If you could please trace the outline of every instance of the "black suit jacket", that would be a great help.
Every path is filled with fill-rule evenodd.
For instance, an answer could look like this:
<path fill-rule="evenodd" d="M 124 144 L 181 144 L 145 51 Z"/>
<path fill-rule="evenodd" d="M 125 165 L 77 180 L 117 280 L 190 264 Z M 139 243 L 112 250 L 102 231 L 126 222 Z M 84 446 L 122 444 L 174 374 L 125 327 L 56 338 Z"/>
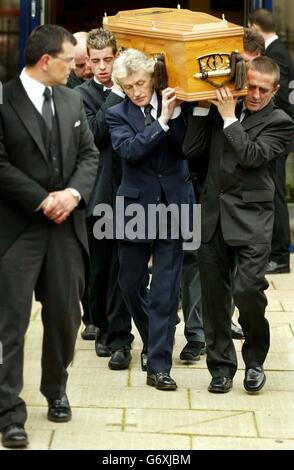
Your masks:
<path fill-rule="evenodd" d="M 275 161 L 288 145 L 294 130 L 294 123 L 285 112 L 275 107 L 272 102 L 267 107 L 251 115 L 242 124 L 238 121 L 223 130 L 223 121 L 216 108 L 212 106 L 208 116 L 204 117 L 190 116 L 188 128 L 184 143 L 184 152 L 188 158 L 209 158 L 208 172 L 201 195 L 202 221 L 202 242 L 209 242 L 215 231 L 218 220 L 220 219 L 224 239 L 228 244 L 237 246 L 258 243 L 271 243 L 273 216 L 274 181 L 272 176 L 275 171 Z"/>
<path fill-rule="evenodd" d="M 87 210 L 87 216 L 92 216 L 94 208 L 97 204 L 105 203 L 113 206 L 117 190 L 120 183 L 122 174 L 121 163 L 119 156 L 114 152 L 112 148 L 109 130 L 105 117 L 106 110 L 116 104 L 120 103 L 124 99 L 112 92 L 106 97 L 103 91 L 103 86 L 91 79 L 75 89 L 82 97 L 89 126 L 94 136 L 95 143 L 100 152 L 98 170 L 94 187 Z"/>
<path fill-rule="evenodd" d="M 3 95 L 4 101 L 0 108 L 0 218 L 1 222 L 0 237 L 0 257 L 4 254 L 31 221 L 37 208 L 48 195 L 48 188 L 50 172 L 47 153 L 41 134 L 35 110 L 18 77 L 4 86 Z M 93 137 L 88 126 L 81 99 L 72 91 L 64 87 L 54 87 L 53 96 L 56 116 L 60 133 L 64 188 L 69 187 L 78 190 L 82 197 L 80 205 L 73 213 L 73 221 L 76 235 L 83 246 L 87 251 L 87 240 L 85 226 L 84 208 L 90 196 L 94 182 L 97 169 L 98 153 L 93 141 Z"/>
<path fill-rule="evenodd" d="M 294 65 L 291 57 L 282 41 L 279 39 L 277 39 L 271 43 L 266 50 L 266 55 L 271 58 L 279 65 L 280 69 L 281 76 L 280 83 L 280 88 L 278 92 L 275 97 L 275 104 L 284 110 L 294 121 L 294 105 L 289 102 L 289 95 L 291 91 L 289 87 L 290 82 L 294 79 Z"/>

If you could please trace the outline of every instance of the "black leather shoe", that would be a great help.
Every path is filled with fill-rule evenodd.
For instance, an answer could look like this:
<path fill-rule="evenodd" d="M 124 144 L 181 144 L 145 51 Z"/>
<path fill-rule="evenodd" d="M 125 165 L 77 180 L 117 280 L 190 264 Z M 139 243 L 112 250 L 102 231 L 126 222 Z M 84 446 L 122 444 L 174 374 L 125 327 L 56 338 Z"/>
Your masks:
<path fill-rule="evenodd" d="M 266 270 L 266 274 L 271 274 L 286 273 L 290 273 L 290 269 L 289 264 L 280 264 L 274 261 L 270 261 L 267 266 Z"/>
<path fill-rule="evenodd" d="M 159 390 L 176 390 L 177 386 L 176 382 L 172 379 L 168 373 L 158 373 L 154 374 L 147 374 L 147 382 L 146 380 L 147 385 L 152 386 Z"/>
<path fill-rule="evenodd" d="M 95 325 L 91 324 L 87 324 L 89 325 L 86 325 L 84 330 L 81 332 L 81 336 L 83 340 L 88 340 L 90 341 L 95 340 L 98 329 Z"/>
<path fill-rule="evenodd" d="M 148 357 L 146 352 L 142 351 L 140 356 L 141 362 L 141 370 L 145 372 L 147 371 L 147 363 Z"/>
<path fill-rule="evenodd" d="M 244 382 L 243 382 L 245 390 L 250 393 L 254 393 L 260 391 L 263 387 L 266 381 L 266 377 L 262 366 L 257 366 L 259 367 L 250 368 L 246 369 L 245 374 Z"/>
<path fill-rule="evenodd" d="M 23 448 L 27 446 L 28 444 L 28 438 L 27 434 L 24 429 L 24 425 L 15 423 L 8 426 L 2 430 L 2 438 L 1 442 L 3 447 L 12 448 Z"/>
<path fill-rule="evenodd" d="M 208 391 L 212 393 L 226 393 L 230 391 L 233 385 L 233 381 L 231 378 L 223 377 L 213 377 L 211 381 L 208 388 Z"/>
<path fill-rule="evenodd" d="M 107 334 L 103 332 L 98 331 L 96 336 L 95 343 L 95 349 L 97 356 L 102 357 L 109 357 L 111 356 L 111 352 L 107 346 L 106 347 L 106 342 Z"/>
<path fill-rule="evenodd" d="M 132 358 L 129 347 L 124 347 L 112 352 L 111 358 L 108 364 L 108 367 L 113 370 L 122 370 L 127 369 L 130 363 Z"/>
<path fill-rule="evenodd" d="M 242 340 L 244 339 L 244 334 L 242 328 L 238 327 L 232 320 L 231 325 L 231 331 L 232 337 L 233 339 Z"/>
<path fill-rule="evenodd" d="M 48 399 L 47 397 L 48 405 L 48 412 L 47 417 L 49 421 L 54 421 L 52 422 L 61 423 L 68 422 L 72 419 L 72 414 L 70 406 L 68 399 L 66 395 L 65 394 L 62 398 L 56 399 Z"/>
<path fill-rule="evenodd" d="M 204 342 L 194 341 L 189 341 L 185 346 L 181 352 L 180 355 L 180 359 L 184 361 L 199 361 L 201 355 L 204 355 L 206 350 Z"/>

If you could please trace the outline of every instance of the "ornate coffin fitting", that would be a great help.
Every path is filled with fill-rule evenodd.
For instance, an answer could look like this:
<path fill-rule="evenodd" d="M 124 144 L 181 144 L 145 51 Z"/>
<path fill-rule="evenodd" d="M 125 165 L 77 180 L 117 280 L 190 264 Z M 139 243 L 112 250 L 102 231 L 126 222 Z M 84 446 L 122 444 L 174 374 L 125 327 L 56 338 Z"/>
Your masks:
<path fill-rule="evenodd" d="M 147 8 L 137 10 L 121 11 L 116 16 L 104 17 L 103 28 L 113 32 L 121 48 L 134 48 L 154 57 L 157 61 L 155 75 L 158 88 L 163 88 L 167 85 L 176 89 L 177 98 L 187 101 L 193 101 L 211 99 L 215 97 L 215 88 L 226 85 L 230 88 L 234 96 L 246 95 L 245 78 L 246 67 L 241 55 L 243 48 L 243 27 L 227 22 L 224 17 L 220 19 L 204 13 L 191 11 L 186 9 Z"/>

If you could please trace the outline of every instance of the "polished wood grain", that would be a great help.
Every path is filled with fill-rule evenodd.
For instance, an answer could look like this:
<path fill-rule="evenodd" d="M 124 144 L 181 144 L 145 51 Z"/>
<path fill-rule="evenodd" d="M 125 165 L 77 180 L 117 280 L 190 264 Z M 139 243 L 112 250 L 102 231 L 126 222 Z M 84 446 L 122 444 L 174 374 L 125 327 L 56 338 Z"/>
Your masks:
<path fill-rule="evenodd" d="M 136 10 L 124 11 L 104 19 L 104 28 L 114 33 L 120 47 L 125 48 L 135 48 L 149 55 L 153 56 L 163 52 L 168 75 L 168 85 L 175 88 L 179 99 L 190 101 L 211 99 L 215 97 L 215 87 L 201 78 L 194 77 L 200 72 L 198 57 L 209 54 L 230 53 L 237 50 L 242 54 L 243 48 L 243 28 L 239 26 L 204 13 L 194 12 L 184 9 L 160 8 L 148 8 Z M 226 85 L 231 89 L 235 97 L 246 94 L 246 88 L 236 91 L 233 82 Z M 229 74 L 223 76 L 211 77 L 218 86 L 229 78 Z"/>

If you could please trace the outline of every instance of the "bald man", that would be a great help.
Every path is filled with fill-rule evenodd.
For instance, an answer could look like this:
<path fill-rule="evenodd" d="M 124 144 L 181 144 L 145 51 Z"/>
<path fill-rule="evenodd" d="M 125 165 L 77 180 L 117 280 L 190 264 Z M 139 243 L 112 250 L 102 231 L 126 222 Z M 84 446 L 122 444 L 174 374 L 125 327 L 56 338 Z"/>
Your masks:
<path fill-rule="evenodd" d="M 93 77 L 91 69 L 88 62 L 87 43 L 87 39 L 88 33 L 83 31 L 75 33 L 74 32 L 74 36 L 77 40 L 77 44 L 75 47 L 75 64 L 74 68 L 71 72 L 67 83 L 67 87 L 74 88 L 84 83 L 84 81 Z"/>

